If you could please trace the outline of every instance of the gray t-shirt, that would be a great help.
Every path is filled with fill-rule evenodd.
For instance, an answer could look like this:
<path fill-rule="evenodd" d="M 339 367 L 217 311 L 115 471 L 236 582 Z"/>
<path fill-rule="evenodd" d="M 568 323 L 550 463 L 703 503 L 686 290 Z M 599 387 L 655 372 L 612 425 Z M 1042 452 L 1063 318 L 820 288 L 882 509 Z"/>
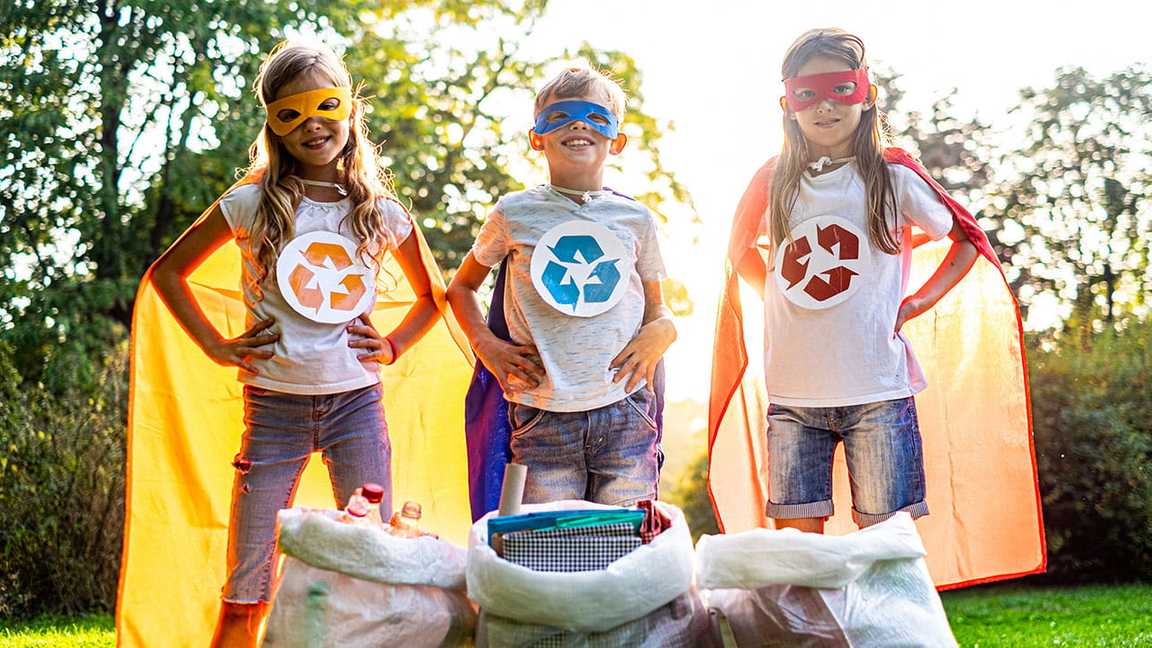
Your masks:
<path fill-rule="evenodd" d="M 337 393 L 370 386 L 380 381 L 378 363 L 360 363 L 357 356 L 362 350 L 348 347 L 349 335 L 345 326 L 362 312 L 370 312 L 375 300 L 375 290 L 353 305 L 340 297 L 353 296 L 367 287 L 348 276 L 327 298 L 350 308 L 339 321 L 318 322 L 303 315 L 290 305 L 277 280 L 277 268 L 269 268 L 259 296 L 249 287 L 253 269 L 245 258 L 241 283 L 245 296 L 248 326 L 271 317 L 277 321 L 269 330 L 280 332 L 280 339 L 268 347 L 276 355 L 269 360 L 252 359 L 260 373 L 256 375 L 240 370 L 239 377 L 242 383 L 280 392 L 312 395 Z M 314 233 L 332 232 L 341 235 L 354 251 L 356 236 L 344 219 L 352 207 L 350 198 L 327 204 L 304 197 L 296 210 L 293 242 L 285 242 L 285 250 Z M 250 254 L 250 231 L 263 192 L 258 184 L 248 184 L 234 189 L 221 199 L 219 206 L 232 231 L 237 244 L 246 257 Z M 390 231 L 389 243 L 396 247 L 412 233 L 413 225 L 407 212 L 395 201 L 380 200 L 385 227 Z M 316 263 L 340 266 L 348 263 L 347 254 L 330 244 L 320 243 L 310 246 L 321 253 Z M 301 294 L 317 292 L 302 273 L 304 280 L 291 289 Z M 369 266 L 372 273 L 362 279 L 370 285 L 376 285 L 376 268 Z M 379 258 L 381 250 L 369 249 L 368 254 Z"/>
<path fill-rule="evenodd" d="M 504 308 L 511 338 L 518 344 L 535 343 L 547 375 L 541 385 L 506 395 L 510 401 L 550 411 L 586 411 L 616 402 L 628 396 L 624 381 L 613 383 L 609 363 L 637 333 L 643 321 L 645 302 L 642 281 L 659 281 L 666 276 L 657 241 L 654 217 L 641 203 L 607 192 L 598 192 L 582 206 L 545 185 L 503 196 L 482 227 L 471 252 L 481 265 L 493 267 L 508 257 L 507 289 Z"/>

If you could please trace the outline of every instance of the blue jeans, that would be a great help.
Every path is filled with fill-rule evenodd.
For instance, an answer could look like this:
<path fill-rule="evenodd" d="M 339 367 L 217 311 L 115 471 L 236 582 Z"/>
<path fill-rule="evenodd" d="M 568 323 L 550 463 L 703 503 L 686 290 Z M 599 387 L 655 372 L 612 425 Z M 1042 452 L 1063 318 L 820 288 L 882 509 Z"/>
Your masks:
<path fill-rule="evenodd" d="M 391 509 L 391 450 L 381 402 L 382 388 L 380 384 L 346 392 L 326 395 L 295 395 L 244 386 L 245 428 L 240 451 L 234 461 L 235 473 L 227 554 L 228 578 L 223 590 L 223 600 L 235 603 L 270 602 L 276 557 L 277 511 L 291 506 L 301 474 L 314 451 L 320 451 L 328 470 L 337 507 L 345 505 L 353 490 L 368 481 L 383 485 L 386 493 L 380 508 L 386 515 Z"/>
<path fill-rule="evenodd" d="M 592 410 L 572 412 L 552 412 L 514 403 L 509 403 L 509 420 L 512 431 L 510 445 L 512 461 L 528 466 L 523 503 L 542 503 L 567 499 L 580 499 L 611 505 L 631 505 L 639 500 L 656 498 L 661 460 L 659 436 L 654 416 L 655 396 L 645 387 L 618 402 Z"/>
<path fill-rule="evenodd" d="M 906 398 L 851 406 L 814 408 L 771 405 L 768 412 L 769 428 L 768 435 L 770 494 L 766 512 L 769 517 L 783 519 L 828 517 L 833 514 L 832 491 L 833 456 L 838 442 L 843 441 L 850 480 L 854 520 L 862 527 L 877 523 L 900 511 L 908 511 L 916 518 L 927 514 L 922 449 L 914 398 Z"/>

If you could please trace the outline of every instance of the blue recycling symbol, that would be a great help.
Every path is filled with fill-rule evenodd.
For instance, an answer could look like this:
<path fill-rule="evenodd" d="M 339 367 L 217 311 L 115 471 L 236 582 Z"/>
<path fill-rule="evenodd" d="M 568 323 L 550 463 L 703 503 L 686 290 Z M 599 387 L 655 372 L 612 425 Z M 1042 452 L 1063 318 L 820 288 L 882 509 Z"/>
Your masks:
<path fill-rule="evenodd" d="M 549 248 L 556 260 L 549 261 L 542 274 L 541 280 L 557 304 L 571 307 L 574 314 L 580 303 L 603 303 L 611 298 L 621 278 L 621 274 L 617 267 L 618 259 L 602 259 L 606 255 L 594 236 L 587 235 L 570 235 L 561 237 Z"/>

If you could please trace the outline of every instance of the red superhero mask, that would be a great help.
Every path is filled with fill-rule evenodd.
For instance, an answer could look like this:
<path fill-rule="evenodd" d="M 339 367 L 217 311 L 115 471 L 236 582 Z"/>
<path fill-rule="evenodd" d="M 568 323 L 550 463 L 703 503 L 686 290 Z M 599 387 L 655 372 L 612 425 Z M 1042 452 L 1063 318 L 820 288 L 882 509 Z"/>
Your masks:
<path fill-rule="evenodd" d="M 802 111 L 826 99 L 831 101 L 850 105 L 864 102 L 870 94 L 870 84 L 866 66 L 853 70 L 800 76 L 784 80 L 786 94 L 784 98 L 788 108 L 794 111 Z"/>

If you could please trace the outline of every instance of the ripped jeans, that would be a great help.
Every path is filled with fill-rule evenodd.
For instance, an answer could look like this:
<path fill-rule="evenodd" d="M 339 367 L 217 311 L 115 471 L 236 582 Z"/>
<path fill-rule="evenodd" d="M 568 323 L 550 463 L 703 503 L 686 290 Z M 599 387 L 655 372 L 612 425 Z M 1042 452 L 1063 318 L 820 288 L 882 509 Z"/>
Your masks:
<path fill-rule="evenodd" d="M 328 470 L 337 507 L 345 505 L 353 490 L 366 482 L 377 482 L 386 488 L 381 511 L 391 511 L 390 445 L 381 402 L 382 386 L 378 384 L 352 391 L 323 395 L 300 395 L 277 392 L 249 386 L 244 387 L 245 428 L 241 448 L 233 464 L 236 469 L 232 500 L 227 556 L 228 576 L 221 595 L 227 603 L 253 603 L 270 601 L 276 562 L 277 512 L 291 505 L 302 473 L 313 452 L 320 451 Z"/>

